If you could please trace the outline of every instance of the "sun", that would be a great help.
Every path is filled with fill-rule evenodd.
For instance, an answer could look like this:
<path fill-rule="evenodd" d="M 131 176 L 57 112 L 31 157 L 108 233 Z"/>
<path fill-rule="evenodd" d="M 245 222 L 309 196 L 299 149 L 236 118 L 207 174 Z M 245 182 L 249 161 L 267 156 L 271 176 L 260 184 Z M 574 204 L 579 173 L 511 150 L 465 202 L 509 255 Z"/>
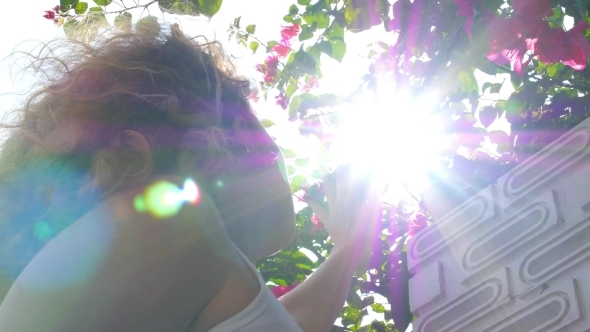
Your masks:
<path fill-rule="evenodd" d="M 336 132 L 335 146 L 338 164 L 352 164 L 360 169 L 372 171 L 393 190 L 408 186 L 418 193 L 426 182 L 426 175 L 437 163 L 437 159 L 447 143 L 443 130 L 442 122 L 432 113 L 437 98 L 433 94 L 412 100 L 407 93 L 391 93 L 396 90 L 389 84 L 380 84 L 376 92 L 367 93 L 354 102 L 340 110 L 342 122 Z"/>

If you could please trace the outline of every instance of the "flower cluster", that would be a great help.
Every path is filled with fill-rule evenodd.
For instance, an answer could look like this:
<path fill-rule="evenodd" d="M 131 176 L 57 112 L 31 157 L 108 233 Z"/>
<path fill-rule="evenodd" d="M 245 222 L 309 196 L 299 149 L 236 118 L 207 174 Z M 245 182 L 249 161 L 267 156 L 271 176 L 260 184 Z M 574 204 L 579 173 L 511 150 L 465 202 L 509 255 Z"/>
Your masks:
<path fill-rule="evenodd" d="M 587 22 L 581 21 L 571 29 L 567 31 L 560 27 L 551 27 L 549 21 L 544 18 L 549 17 L 553 14 L 550 0 L 513 0 L 513 15 L 509 18 L 503 18 L 487 11 L 481 5 L 482 0 L 453 0 L 459 8 L 457 15 L 467 18 L 464 27 L 466 32 L 471 39 L 476 12 L 480 11 L 481 21 L 489 35 L 486 41 L 489 46 L 487 54 L 488 59 L 499 65 L 505 65 L 511 63 L 515 72 L 523 76 L 523 68 L 527 66 L 531 59 L 536 56 L 539 61 L 550 64 L 560 62 L 571 67 L 575 70 L 584 70 L 590 53 L 590 45 L 583 34 L 590 26 Z M 528 59 L 524 59 L 528 53 Z"/>
<path fill-rule="evenodd" d="M 311 218 L 311 221 L 313 225 L 310 231 L 310 232 L 312 235 L 321 230 L 325 229 L 325 227 L 316 214 L 314 213 Z"/>
<path fill-rule="evenodd" d="M 281 41 L 277 44 L 270 47 L 270 51 L 274 53 L 267 57 L 264 63 L 256 66 L 256 70 L 260 72 L 264 75 L 264 83 L 273 83 L 277 77 L 279 58 L 285 58 L 291 51 L 291 46 L 293 38 L 299 34 L 300 30 L 300 25 L 292 25 L 290 26 L 282 26 L 281 33 Z M 286 109 L 288 104 L 288 99 L 284 93 L 276 96 L 276 103 L 284 109 Z"/>
<path fill-rule="evenodd" d="M 299 280 L 298 282 L 297 280 L 296 282 L 290 285 L 286 286 L 276 286 L 272 288 L 271 287 L 271 291 L 275 296 L 275 297 L 279 298 L 286 294 L 292 290 L 300 284 Z"/>
<path fill-rule="evenodd" d="M 61 9 L 60 5 L 58 5 L 51 9 L 53 10 L 46 10 L 44 15 L 42 16 L 45 18 L 50 20 L 54 20 L 56 16 L 56 13 L 60 13 Z"/>
<path fill-rule="evenodd" d="M 264 74 L 264 81 L 268 83 L 274 82 L 276 78 L 279 59 L 284 57 L 288 55 L 291 50 L 292 39 L 299 33 L 300 29 L 300 25 L 293 25 L 289 26 L 283 26 L 281 32 L 281 42 L 271 47 L 270 50 L 275 53 L 267 57 L 264 64 L 260 64 L 256 66 L 256 70 Z"/>
<path fill-rule="evenodd" d="M 414 236 L 419 232 L 428 226 L 427 216 L 422 213 L 416 213 L 416 214 L 413 219 L 413 220 L 410 221 L 408 234 L 411 236 Z"/>

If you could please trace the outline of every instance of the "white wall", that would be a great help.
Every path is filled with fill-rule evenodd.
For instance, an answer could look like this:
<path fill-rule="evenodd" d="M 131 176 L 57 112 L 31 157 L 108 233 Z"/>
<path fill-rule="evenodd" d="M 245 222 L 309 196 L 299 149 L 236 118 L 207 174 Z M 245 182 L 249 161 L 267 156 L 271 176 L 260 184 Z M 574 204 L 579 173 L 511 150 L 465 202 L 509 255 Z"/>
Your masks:
<path fill-rule="evenodd" d="M 411 311 L 419 318 L 413 325 L 416 332 L 471 331 L 550 331 L 573 332 L 590 331 L 589 309 L 590 299 L 590 191 L 590 118 L 552 144 L 498 180 L 497 184 L 488 187 L 411 240 L 408 245 L 409 268 L 414 275 L 410 282 Z"/>

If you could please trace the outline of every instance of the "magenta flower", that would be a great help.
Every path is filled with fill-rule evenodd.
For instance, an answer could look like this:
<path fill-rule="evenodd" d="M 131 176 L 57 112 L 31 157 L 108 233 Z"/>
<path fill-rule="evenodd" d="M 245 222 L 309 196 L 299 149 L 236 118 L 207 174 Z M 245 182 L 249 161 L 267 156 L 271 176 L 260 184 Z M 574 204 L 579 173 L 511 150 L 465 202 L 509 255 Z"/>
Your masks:
<path fill-rule="evenodd" d="M 584 70 L 590 53 L 590 45 L 584 35 L 585 31 L 590 28 L 588 23 L 581 21 L 574 27 L 568 31 L 565 31 L 561 28 L 547 29 L 540 35 L 535 45 L 535 52 L 539 60 L 546 63 L 555 63 L 560 61 L 576 70 Z"/>
<path fill-rule="evenodd" d="M 288 286 L 276 286 L 272 288 L 271 287 L 271 291 L 275 296 L 275 297 L 279 298 L 283 296 L 292 290 L 300 284 L 299 280 L 298 282 L 297 280 L 296 282 Z"/>
<path fill-rule="evenodd" d="M 312 235 L 316 233 L 318 231 L 325 229 L 325 227 L 321 221 L 319 219 L 315 213 L 314 213 L 311 218 L 313 225 L 312 230 L 311 228 L 310 232 Z"/>
<path fill-rule="evenodd" d="M 282 26 L 281 35 L 281 39 L 284 41 L 289 41 L 294 37 L 298 35 L 300 31 L 300 26 L 295 24 L 294 25 L 288 26 Z"/>
<path fill-rule="evenodd" d="M 518 75 L 523 75 L 523 68 L 527 66 L 532 57 L 525 61 L 524 60 L 526 53 L 534 48 L 535 39 L 531 38 L 525 38 L 521 32 L 523 29 L 523 21 L 519 19 L 506 19 L 490 14 L 486 17 L 486 27 L 490 34 L 490 49 L 487 54 L 487 58 L 491 61 L 499 65 L 504 65 L 512 63 L 513 69 Z"/>
<path fill-rule="evenodd" d="M 291 50 L 290 46 L 287 42 L 283 40 L 280 44 L 274 45 L 271 49 L 271 50 L 277 53 L 280 57 L 284 57 L 289 54 Z"/>
<path fill-rule="evenodd" d="M 553 12 L 551 6 L 550 0 L 513 0 L 512 6 L 514 11 L 517 16 L 523 19 L 528 20 L 537 20 L 541 19 L 546 16 L 552 16 Z"/>
<path fill-rule="evenodd" d="M 288 106 L 288 99 L 284 93 L 282 93 L 275 97 L 277 106 L 278 105 L 281 106 L 282 109 L 286 110 Z"/>
<path fill-rule="evenodd" d="M 48 10 L 49 11 L 45 11 L 45 15 L 42 16 L 45 18 L 51 20 L 55 19 L 55 12 Z"/>
<path fill-rule="evenodd" d="M 472 35 L 472 29 L 474 21 L 474 17 L 475 13 L 474 7 L 476 0 L 454 0 L 454 2 L 459 8 L 456 14 L 457 16 L 466 17 L 467 19 L 464 25 L 464 28 L 467 34 L 471 39 Z"/>
<path fill-rule="evenodd" d="M 265 74 L 264 79 L 265 82 L 270 83 L 275 81 L 277 75 L 278 65 L 279 61 L 277 56 L 268 56 L 265 61 L 265 65 L 258 65 L 255 69 L 260 70 Z"/>

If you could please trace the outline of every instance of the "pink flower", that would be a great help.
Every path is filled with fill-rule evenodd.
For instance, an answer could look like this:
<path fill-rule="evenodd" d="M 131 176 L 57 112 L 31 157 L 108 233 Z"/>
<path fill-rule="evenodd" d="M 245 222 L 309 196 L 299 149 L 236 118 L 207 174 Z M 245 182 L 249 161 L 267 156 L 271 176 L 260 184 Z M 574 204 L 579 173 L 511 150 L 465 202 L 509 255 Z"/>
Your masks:
<path fill-rule="evenodd" d="M 299 34 L 300 30 L 300 26 L 295 24 L 294 25 L 288 26 L 282 26 L 281 35 L 281 39 L 284 41 L 289 41 L 294 37 Z"/>
<path fill-rule="evenodd" d="M 257 90 L 253 90 L 249 93 L 248 98 L 254 102 L 258 102 L 259 98 L 259 91 Z"/>
<path fill-rule="evenodd" d="M 288 286 L 276 286 L 272 288 L 271 287 L 271 291 L 275 296 L 275 297 L 279 298 L 283 296 L 292 290 L 300 284 L 299 280 L 298 282 L 297 280 L 296 282 Z"/>
<path fill-rule="evenodd" d="M 457 16 L 466 17 L 467 19 L 464 25 L 464 28 L 467 34 L 471 38 L 473 34 L 471 33 L 474 21 L 474 15 L 475 13 L 474 8 L 474 4 L 476 0 L 454 0 L 454 2 L 459 8 L 456 14 Z"/>
<path fill-rule="evenodd" d="M 325 229 L 325 227 L 321 221 L 319 219 L 315 213 L 314 213 L 311 218 L 313 225 L 310 231 L 310 232 L 312 235 L 321 230 Z"/>
<path fill-rule="evenodd" d="M 590 53 L 590 45 L 584 35 L 584 33 L 590 26 L 587 22 L 581 21 L 577 25 L 567 32 L 560 28 L 548 29 L 539 36 L 534 48 L 539 60 L 546 63 L 555 63 L 559 61 L 571 67 L 575 70 L 584 70 Z"/>
<path fill-rule="evenodd" d="M 513 63 L 513 68 L 516 73 L 523 76 L 523 67 L 526 67 L 531 59 L 531 57 L 524 63 L 524 57 L 528 51 L 534 48 L 535 39 L 529 38 L 524 38 L 521 32 L 523 28 L 523 22 L 519 19 L 506 19 L 488 13 L 486 20 L 486 27 L 490 34 L 490 49 L 487 54 L 487 58 L 491 61 L 499 65 L 505 65 L 509 63 Z"/>
<path fill-rule="evenodd" d="M 47 19 L 52 20 L 55 18 L 55 12 L 51 11 L 45 11 L 46 14 L 42 16 Z"/>
<path fill-rule="evenodd" d="M 551 6 L 550 0 L 513 0 L 512 6 L 514 11 L 517 16 L 522 18 L 526 20 L 537 20 L 541 19 L 546 16 L 552 16 L 553 12 Z"/>
<path fill-rule="evenodd" d="M 319 82 L 316 76 L 312 76 L 304 86 L 302 89 L 303 92 L 309 92 L 310 90 L 315 89 L 319 87 Z"/>
<path fill-rule="evenodd" d="M 53 11 L 58 12 L 60 12 L 61 8 L 60 5 L 58 5 L 54 7 L 53 10 Z"/>
<path fill-rule="evenodd" d="M 288 99 L 284 93 L 282 93 L 275 97 L 276 99 L 276 104 L 282 107 L 282 109 L 286 110 L 288 105 Z"/>
<path fill-rule="evenodd" d="M 280 57 L 284 57 L 289 54 L 291 50 L 290 46 L 287 42 L 283 41 L 280 42 L 282 43 L 273 46 L 271 49 L 271 51 L 273 51 L 277 53 Z"/>
<path fill-rule="evenodd" d="M 410 222 L 408 234 L 411 236 L 414 236 L 419 232 L 428 226 L 428 223 L 427 218 L 424 214 L 420 213 L 417 213 L 412 221 Z"/>
<path fill-rule="evenodd" d="M 266 58 L 263 72 L 265 73 L 264 81 L 268 83 L 273 82 L 276 78 L 278 66 L 279 61 L 277 56 L 270 56 Z"/>

